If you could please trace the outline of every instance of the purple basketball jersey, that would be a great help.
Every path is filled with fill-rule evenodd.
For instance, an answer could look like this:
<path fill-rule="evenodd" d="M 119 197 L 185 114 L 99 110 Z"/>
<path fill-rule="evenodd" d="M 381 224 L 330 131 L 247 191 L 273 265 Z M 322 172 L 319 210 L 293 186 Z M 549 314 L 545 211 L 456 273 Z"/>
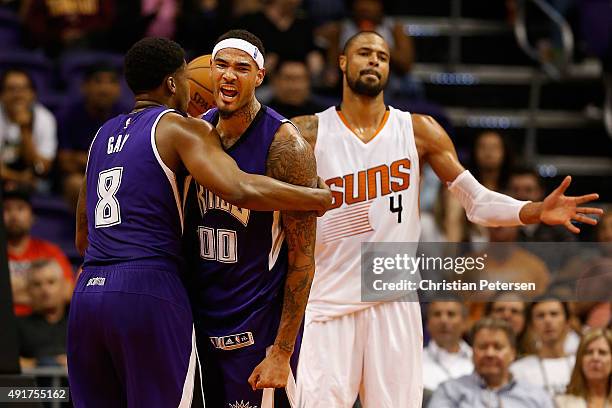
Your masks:
<path fill-rule="evenodd" d="M 208 345 L 218 349 L 229 350 L 248 346 L 248 350 L 263 349 L 273 343 L 279 325 L 288 263 L 286 246 L 281 226 L 279 212 L 254 211 L 237 207 L 226 202 L 193 181 L 187 198 L 185 232 L 188 284 L 196 328 L 200 340 L 206 339 Z M 252 123 L 241 137 L 227 152 L 244 172 L 265 175 L 269 148 L 279 127 L 288 121 L 270 108 L 262 106 Z M 212 109 L 202 117 L 214 125 L 218 119 L 217 109 Z"/>
<path fill-rule="evenodd" d="M 119 115 L 105 123 L 99 130 L 90 148 L 87 169 L 87 209 L 89 245 L 85 255 L 85 266 L 114 264 L 128 261 L 170 265 L 178 265 L 181 258 L 182 210 L 176 176 L 162 161 L 156 148 L 154 135 L 156 126 L 162 115 L 174 111 L 161 106 L 148 108 L 138 112 Z"/>

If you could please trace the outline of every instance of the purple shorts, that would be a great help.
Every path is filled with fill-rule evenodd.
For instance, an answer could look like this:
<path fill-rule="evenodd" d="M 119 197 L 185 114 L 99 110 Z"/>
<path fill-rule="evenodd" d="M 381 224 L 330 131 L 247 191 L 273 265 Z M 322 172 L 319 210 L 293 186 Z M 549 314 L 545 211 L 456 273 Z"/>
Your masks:
<path fill-rule="evenodd" d="M 69 316 L 67 345 L 69 380 L 74 406 L 92 408 L 101 407 L 190 407 L 192 399 L 195 373 L 197 369 L 197 357 L 191 310 L 186 292 L 177 273 L 163 265 L 145 265 L 124 264 L 104 267 L 87 267 L 80 275 L 72 299 Z"/>

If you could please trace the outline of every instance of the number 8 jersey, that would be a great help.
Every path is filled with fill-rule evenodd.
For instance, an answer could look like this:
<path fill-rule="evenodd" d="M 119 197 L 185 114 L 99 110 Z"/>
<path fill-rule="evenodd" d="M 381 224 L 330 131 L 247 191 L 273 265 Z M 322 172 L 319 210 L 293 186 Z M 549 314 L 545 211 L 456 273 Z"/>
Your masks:
<path fill-rule="evenodd" d="M 181 258 L 182 209 L 177 177 L 161 160 L 155 142 L 155 131 L 157 123 L 164 114 L 175 111 L 159 105 L 136 112 L 120 115 L 107 121 L 98 131 L 90 147 L 87 168 L 87 212 L 89 245 L 86 252 L 84 266 L 105 265 L 126 262 L 141 262 L 166 265 L 177 271 Z"/>
<path fill-rule="evenodd" d="M 333 199 L 332 209 L 318 219 L 315 257 L 316 261 L 316 271 L 307 308 L 307 320 L 323 321 L 355 312 L 373 305 L 373 303 L 361 302 L 361 242 L 418 242 L 420 234 L 419 209 L 419 161 L 410 114 L 393 108 L 389 107 L 376 135 L 366 144 L 350 130 L 338 108 L 332 107 L 318 114 L 318 130 L 315 151 L 318 175 L 331 187 Z"/>

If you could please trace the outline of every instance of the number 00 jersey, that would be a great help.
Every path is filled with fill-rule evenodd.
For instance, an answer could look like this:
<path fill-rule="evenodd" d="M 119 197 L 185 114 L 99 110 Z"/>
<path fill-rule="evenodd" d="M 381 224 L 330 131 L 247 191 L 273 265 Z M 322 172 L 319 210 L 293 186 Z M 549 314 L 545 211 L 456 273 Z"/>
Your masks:
<path fill-rule="evenodd" d="M 317 115 L 319 120 L 315 152 L 318 174 L 331 187 L 333 199 L 332 207 L 317 223 L 316 270 L 307 308 L 307 319 L 322 321 L 355 312 L 373 305 L 372 303 L 361 302 L 361 242 L 418 242 L 420 234 L 419 209 L 419 161 L 410 114 L 393 108 L 389 107 L 375 137 L 367 143 L 362 142 L 347 126 L 339 110 L 334 106 Z"/>

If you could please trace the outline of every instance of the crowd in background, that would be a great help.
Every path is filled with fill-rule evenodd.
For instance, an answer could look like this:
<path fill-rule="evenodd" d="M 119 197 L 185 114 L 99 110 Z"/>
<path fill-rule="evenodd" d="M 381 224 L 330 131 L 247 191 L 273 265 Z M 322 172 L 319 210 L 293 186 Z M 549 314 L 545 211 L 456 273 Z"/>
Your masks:
<path fill-rule="evenodd" d="M 65 348 L 66 315 L 80 260 L 73 248 L 74 210 L 86 164 L 88 147 L 102 122 L 131 108 L 131 97 L 121 75 L 121 56 L 133 42 L 147 35 L 175 38 L 192 57 L 210 53 L 216 38 L 230 28 L 245 28 L 260 36 L 266 48 L 267 83 L 257 92 L 261 100 L 287 117 L 316 113 L 339 101 L 341 81 L 336 61 L 346 39 L 360 30 L 377 30 L 390 45 L 393 67 L 386 96 L 388 103 L 405 110 L 433 115 L 453 138 L 453 129 L 443 109 L 425 97 L 422 85 L 410 74 L 417 55 L 408 30 L 393 17 L 404 14 L 400 2 L 377 0 L 182 0 L 155 0 L 129 1 L 103 0 L 0 0 L 1 18 L 18 22 L 14 31 L 0 30 L 0 40 L 13 41 L 15 55 L 25 53 L 28 63 L 0 67 L 0 161 L 3 186 L 3 205 L 15 315 L 19 317 L 22 367 L 66 365 Z M 430 406 L 477 406 L 472 401 L 490 398 L 494 407 L 501 394 L 519 401 L 526 395 L 539 395 L 542 407 L 604 407 L 611 399 L 612 360 L 611 307 L 609 302 L 561 302 L 564 285 L 581 267 L 611 264 L 612 216 L 608 211 L 596 229 L 587 228 L 577 237 L 561 227 L 538 225 L 518 227 L 486 228 L 469 223 L 460 204 L 450 196 L 429 169 L 424 169 L 421 196 L 422 242 L 501 242 L 509 245 L 496 261 L 497 270 L 508 270 L 519 264 L 528 271 L 525 280 L 538 281 L 542 296 L 530 303 L 497 292 L 487 302 L 441 301 L 422 304 L 426 342 L 424 362 L 425 397 Z M 475 134 L 461 160 L 484 186 L 522 200 L 540 201 L 549 193 L 536 170 L 522 165 L 513 154 L 512 143 L 503 133 L 493 130 Z M 590 259 L 560 259 L 552 266 L 514 242 L 565 242 L 594 241 L 603 244 Z M 593 44 L 605 64 L 609 64 L 611 45 L 598 36 Z M 40 57 L 48 64 L 48 77 L 31 68 Z M 513 18 L 514 1 L 499 2 L 509 21 Z M 602 2 L 574 1 L 585 14 Z M 40 227 L 48 241 L 35 236 L 37 221 Z M 74 64 L 75 54 L 86 62 Z"/>

